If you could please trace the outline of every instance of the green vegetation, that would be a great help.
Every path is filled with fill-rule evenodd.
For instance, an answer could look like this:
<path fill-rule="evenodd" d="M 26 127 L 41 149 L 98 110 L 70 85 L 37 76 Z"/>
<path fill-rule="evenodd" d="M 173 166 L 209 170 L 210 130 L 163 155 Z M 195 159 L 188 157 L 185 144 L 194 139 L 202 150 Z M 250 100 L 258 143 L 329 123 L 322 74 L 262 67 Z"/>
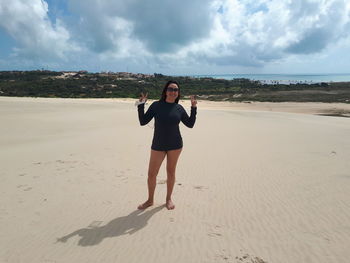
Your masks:
<path fill-rule="evenodd" d="M 170 79 L 178 81 L 181 86 L 181 95 L 184 99 L 193 94 L 197 95 L 199 99 L 235 101 L 266 101 L 277 102 L 290 101 L 305 102 L 309 101 L 316 102 L 337 102 L 350 103 L 350 83 L 346 82 L 341 83 L 293 84 L 263 84 L 257 81 L 253 81 L 246 79 L 235 79 L 231 80 L 208 78 L 178 77 L 168 76 L 156 73 L 152 75 L 125 73 L 89 73 L 85 71 L 73 72 L 65 72 L 43 71 L 6 71 L 0 72 L 0 96 L 56 97 L 67 98 L 137 98 L 141 92 L 148 92 L 150 99 L 158 99 L 165 84 Z"/>

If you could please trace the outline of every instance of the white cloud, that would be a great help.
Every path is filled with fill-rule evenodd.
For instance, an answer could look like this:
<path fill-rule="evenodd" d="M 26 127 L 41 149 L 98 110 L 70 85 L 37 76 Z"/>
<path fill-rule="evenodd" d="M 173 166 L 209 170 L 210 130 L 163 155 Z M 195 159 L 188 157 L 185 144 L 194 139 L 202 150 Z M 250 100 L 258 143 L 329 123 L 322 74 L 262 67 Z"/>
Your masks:
<path fill-rule="evenodd" d="M 283 59 L 291 54 L 312 54 L 324 51 L 328 47 L 334 45 L 339 39 L 349 35 L 349 4 L 344 0 L 310 1 L 303 0 L 289 1 L 256 1 L 253 7 L 253 1 L 223 0 L 216 0 L 214 6 L 222 12 L 216 12 L 215 26 L 208 39 L 184 48 L 188 53 L 213 63 L 223 65 L 261 66 L 272 61 Z"/>
<path fill-rule="evenodd" d="M 15 50 L 18 57 L 36 57 L 59 62 L 56 58 L 66 58 L 67 63 L 81 61 L 82 67 L 95 63 L 92 67 L 110 67 L 111 71 L 127 64 L 144 71 L 152 71 L 152 68 L 174 72 L 185 69 L 241 67 L 250 68 L 267 67 L 290 61 L 308 61 L 311 57 L 317 60 L 313 54 L 322 54 L 323 56 L 333 48 L 339 49 L 344 48 L 336 44 L 350 36 L 350 3 L 346 0 L 296 0 L 290 1 L 264 0 L 194 0 L 189 2 L 185 0 L 151 0 L 147 1 L 133 0 L 124 1 L 92 0 L 67 0 L 71 19 L 62 16 L 53 23 L 49 20 L 47 3 L 39 0 L 16 0 L 10 1 L 0 0 L 0 25 L 19 43 Z"/>
<path fill-rule="evenodd" d="M 97 1 L 87 0 L 83 2 L 78 0 L 69 0 L 71 11 L 80 17 L 79 32 L 83 32 L 90 48 L 96 52 L 106 52 L 114 51 L 118 52 L 122 48 L 119 42 L 124 42 L 129 38 L 129 43 L 136 42 L 138 49 L 146 50 L 154 54 L 174 52 L 196 40 L 207 36 L 207 33 L 211 26 L 211 18 L 209 15 L 209 4 L 210 0 L 193 0 L 189 2 L 184 0 L 179 1 L 165 0 L 135 1 L 126 1 L 118 0 L 113 2 L 106 0 Z M 128 48 L 132 50 L 134 46 L 129 44 Z"/>
<path fill-rule="evenodd" d="M 18 46 L 14 47 L 13 51 L 15 56 L 22 57 L 29 59 L 34 59 L 46 57 L 55 58 L 65 58 L 65 53 L 78 50 L 77 46 L 70 41 L 70 35 L 68 31 L 60 20 L 57 20 L 55 24 L 52 24 L 49 19 L 47 14 L 48 10 L 48 6 L 45 1 L 37 0 L 25 1 L 27 0 L 14 0 L 8 1 L 4 0 L 0 0 L 0 26 L 4 28 L 7 33 L 17 42 Z"/>

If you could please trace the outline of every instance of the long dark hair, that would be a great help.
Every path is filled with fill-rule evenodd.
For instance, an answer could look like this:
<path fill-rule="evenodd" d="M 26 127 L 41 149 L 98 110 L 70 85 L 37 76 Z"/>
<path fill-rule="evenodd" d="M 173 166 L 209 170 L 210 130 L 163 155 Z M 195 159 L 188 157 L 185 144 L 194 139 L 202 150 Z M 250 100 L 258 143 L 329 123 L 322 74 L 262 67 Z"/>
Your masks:
<path fill-rule="evenodd" d="M 167 89 L 170 84 L 175 84 L 177 85 L 179 89 L 178 93 L 178 97 L 175 99 L 175 103 L 178 103 L 180 98 L 180 86 L 178 82 L 173 80 L 171 80 L 167 82 L 164 87 L 161 95 L 160 101 L 166 101 L 166 95 Z"/>

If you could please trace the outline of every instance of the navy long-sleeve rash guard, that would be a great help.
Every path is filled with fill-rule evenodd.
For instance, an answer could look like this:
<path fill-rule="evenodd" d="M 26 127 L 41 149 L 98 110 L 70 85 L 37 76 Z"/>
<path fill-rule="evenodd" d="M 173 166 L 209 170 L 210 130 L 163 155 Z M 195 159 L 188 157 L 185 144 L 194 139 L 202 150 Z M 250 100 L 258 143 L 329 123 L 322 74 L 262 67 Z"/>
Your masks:
<path fill-rule="evenodd" d="M 163 101 L 154 101 L 148 109 L 146 113 L 144 113 L 144 104 L 140 104 L 138 107 L 138 113 L 140 125 L 145 125 L 150 122 L 153 117 L 155 118 L 155 123 L 154 134 L 151 149 L 159 151 L 165 151 L 179 149 L 183 147 L 183 143 L 182 138 L 180 133 L 179 124 L 181 120 L 187 127 L 191 128 L 194 126 L 196 119 L 197 107 L 191 107 L 191 113 L 189 117 L 184 108 L 180 104 L 174 103 L 170 103 Z"/>

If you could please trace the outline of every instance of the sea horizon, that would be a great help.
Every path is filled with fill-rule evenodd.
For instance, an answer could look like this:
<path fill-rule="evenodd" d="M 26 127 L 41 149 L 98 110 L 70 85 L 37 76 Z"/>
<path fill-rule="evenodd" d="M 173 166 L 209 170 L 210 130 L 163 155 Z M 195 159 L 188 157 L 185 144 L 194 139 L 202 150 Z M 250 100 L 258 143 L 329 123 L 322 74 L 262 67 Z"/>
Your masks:
<path fill-rule="evenodd" d="M 223 79 L 230 80 L 240 78 L 244 78 L 257 81 L 268 84 L 277 83 L 283 84 L 306 83 L 313 84 L 311 83 L 334 82 L 350 82 L 350 73 L 340 73 L 320 74 L 314 73 L 316 74 L 280 74 L 274 73 L 276 74 L 209 74 L 187 75 L 189 76 L 199 78 L 212 77 L 210 78 Z"/>

